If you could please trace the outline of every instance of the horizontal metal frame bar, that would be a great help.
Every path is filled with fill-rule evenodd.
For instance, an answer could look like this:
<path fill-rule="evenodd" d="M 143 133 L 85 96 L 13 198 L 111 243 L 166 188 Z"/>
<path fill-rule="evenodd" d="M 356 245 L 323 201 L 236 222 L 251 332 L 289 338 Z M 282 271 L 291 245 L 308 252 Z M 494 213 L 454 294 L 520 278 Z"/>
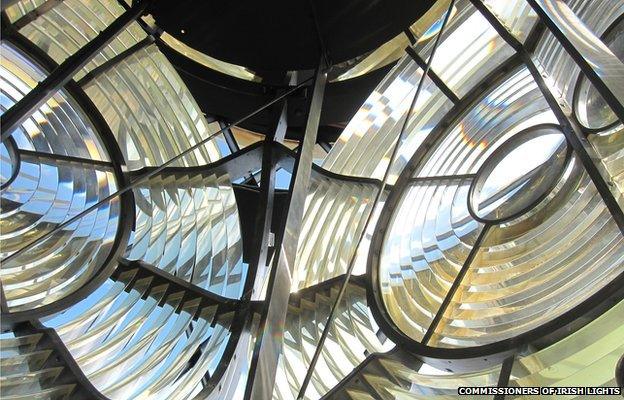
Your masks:
<path fill-rule="evenodd" d="M 13 27 L 17 30 L 19 30 L 57 6 L 65 0 L 46 0 L 46 1 L 34 9 L 25 14 L 14 22 L 13 23 Z"/>
<path fill-rule="evenodd" d="M 291 292 L 290 301 L 295 301 L 299 299 L 308 297 L 312 296 L 316 293 L 330 289 L 340 283 L 344 280 L 345 274 L 342 274 L 335 277 L 326 280 L 311 286 L 308 286 L 298 290 L 297 292 Z M 359 275 L 351 277 L 349 284 L 353 286 L 358 286 L 365 289 L 366 287 L 366 275 Z"/>
<path fill-rule="evenodd" d="M 429 182 L 433 181 L 452 180 L 470 179 L 474 179 L 478 174 L 459 174 L 457 175 L 443 175 L 437 176 L 415 177 L 408 178 L 408 182 L 411 183 Z"/>
<path fill-rule="evenodd" d="M 177 174 L 203 174 L 213 172 L 219 174 L 228 174 L 231 181 L 246 177 L 251 173 L 262 168 L 261 155 L 261 149 L 264 141 L 260 141 L 252 144 L 235 153 L 229 155 L 212 163 L 200 166 L 188 167 L 168 167 L 155 174 L 156 177 L 164 177 Z M 377 179 L 355 176 L 338 174 L 323 168 L 316 164 L 312 164 L 312 170 L 317 173 L 328 178 L 341 181 L 374 185 L 381 186 L 381 181 Z M 281 143 L 273 142 L 272 144 L 278 165 L 290 173 L 292 173 L 296 153 Z M 142 175 L 153 172 L 157 167 L 146 167 L 138 170 L 130 171 L 125 174 L 130 178 L 135 178 Z M 389 191 L 393 186 L 386 183 L 386 187 Z"/>
<path fill-rule="evenodd" d="M 149 174 L 153 174 L 150 178 L 163 178 L 174 175 L 181 174 L 208 174 L 213 173 L 219 175 L 228 175 L 231 181 L 235 181 L 248 175 L 261 167 L 262 149 L 262 142 L 257 142 L 244 148 L 238 152 L 233 153 L 214 162 L 205 165 L 188 167 L 169 166 L 161 170 L 154 174 L 152 173 L 159 167 L 146 167 L 136 170 L 125 172 L 129 179 L 134 180 L 141 176 Z"/>
<path fill-rule="evenodd" d="M 22 149 L 18 149 L 18 153 L 22 156 L 27 156 L 43 158 L 53 160 L 90 166 L 95 167 L 100 167 L 113 169 L 114 167 L 113 163 L 108 161 L 89 159 L 78 157 L 59 154 L 51 153 L 47 153 L 38 151 L 34 151 Z"/>
<path fill-rule="evenodd" d="M 117 268 L 110 278 L 117 281 L 121 273 L 128 271 L 137 270 L 138 274 L 132 279 L 135 280 L 147 277 L 153 278 L 152 286 L 154 286 L 165 283 L 171 286 L 172 291 L 183 291 L 189 294 L 188 298 L 197 298 L 201 299 L 200 308 L 215 305 L 219 306 L 219 313 L 234 311 L 240 306 L 241 302 L 240 300 L 228 298 L 209 291 L 169 273 L 157 267 L 139 260 L 129 260 L 125 258 L 120 258 Z"/>

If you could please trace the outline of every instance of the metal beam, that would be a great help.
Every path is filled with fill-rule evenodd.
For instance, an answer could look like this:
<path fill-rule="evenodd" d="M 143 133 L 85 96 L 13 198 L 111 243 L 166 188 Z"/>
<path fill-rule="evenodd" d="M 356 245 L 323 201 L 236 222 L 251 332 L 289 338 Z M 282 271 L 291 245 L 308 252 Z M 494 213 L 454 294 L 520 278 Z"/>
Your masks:
<path fill-rule="evenodd" d="M 328 153 L 331 151 L 332 145 L 329 143 L 325 141 L 319 141 L 318 143 L 323 150 L 327 153 Z"/>
<path fill-rule="evenodd" d="M 498 379 L 497 388 L 503 388 L 508 386 L 512 369 L 515 359 L 515 353 L 504 360 L 502 364 Z M 506 396 L 503 394 L 496 394 L 492 400 L 503 400 Z"/>
<path fill-rule="evenodd" d="M 135 280 L 147 277 L 153 278 L 152 287 L 164 283 L 168 284 L 173 291 L 182 291 L 189 294 L 189 298 L 198 298 L 202 300 L 198 310 L 206 306 L 219 305 L 219 313 L 237 310 L 241 301 L 221 296 L 209 291 L 189 282 L 171 274 L 157 267 L 139 260 L 129 260 L 122 257 L 119 261 L 116 271 L 111 275 L 111 279 L 116 281 L 123 272 L 128 271 L 137 270 L 138 274 L 132 279 Z"/>
<path fill-rule="evenodd" d="M 93 80 L 128 57 L 148 46 L 156 41 L 154 35 L 148 35 L 143 39 L 100 65 L 90 71 L 79 80 L 77 82 L 78 86 L 85 87 Z"/>
<path fill-rule="evenodd" d="M 471 250 L 454 280 L 444 299 L 421 341 L 422 344 L 427 344 L 435 332 L 436 329 L 443 317 L 454 296 L 468 271 L 472 262 L 476 256 L 485 237 L 489 228 L 489 225 L 485 224 L 482 229 L 473 245 Z"/>
<path fill-rule="evenodd" d="M 137 3 L 102 31 L 92 40 L 62 63 L 45 79 L 4 113 L 0 118 L 1 140 L 6 140 L 24 120 L 28 118 L 43 104 L 47 101 L 61 88 L 72 79 L 75 74 L 79 71 L 89 62 L 122 31 L 130 24 L 143 14 L 151 0 L 144 0 Z"/>
<path fill-rule="evenodd" d="M 371 210 L 366 220 L 363 228 L 357 240 L 355 248 L 350 258 L 343 282 L 341 286 L 337 297 L 332 305 L 331 309 L 319 340 L 297 397 L 298 400 L 303 399 L 320 355 L 326 339 L 329 333 L 337 309 L 345 293 L 354 267 L 357 254 L 357 249 L 366 233 L 371 222 L 377 206 L 384 192 L 385 186 L 390 174 L 391 168 L 397 155 L 414 108 L 424 85 L 425 79 L 429 71 L 446 26 L 450 17 L 451 11 L 455 4 L 455 0 L 451 0 L 448 9 L 444 16 L 442 24 L 434 42 L 432 51 L 425 69 L 424 70 L 408 109 L 396 141 L 392 149 L 391 155 L 383 177 L 381 186 L 374 199 L 372 205 Z"/>
<path fill-rule="evenodd" d="M 227 174 L 232 182 L 247 176 L 252 172 L 261 167 L 262 149 L 262 142 L 256 142 L 235 153 L 229 155 L 209 164 L 189 167 L 168 167 L 158 172 L 155 176 L 161 178 L 178 174 L 204 174 L 209 172 L 219 175 Z M 126 172 L 126 174 L 131 180 L 137 179 L 143 175 L 153 172 L 157 167 L 145 167 L 140 169 Z"/>
<path fill-rule="evenodd" d="M 241 150 L 230 128 L 224 130 L 223 134 L 229 149 L 230 149 L 231 153 L 235 153 Z M 227 124 L 220 119 L 217 119 L 218 123 L 221 128 L 223 128 L 227 126 Z"/>
<path fill-rule="evenodd" d="M 545 71 L 539 68 L 532 58 L 527 52 L 523 52 L 522 56 L 527 67 L 556 117 L 567 140 L 583 165 L 610 212 L 620 230 L 624 235 L 624 213 L 618 201 L 621 196 L 610 175 L 603 165 L 593 161 L 601 159 L 583 133 L 581 128 L 571 116 L 571 111 L 562 99 L 557 99 L 556 90 L 550 86 L 546 79 L 548 76 Z"/>
<path fill-rule="evenodd" d="M 89 159 L 61 154 L 41 152 L 39 151 L 34 151 L 23 149 L 18 149 L 17 152 L 22 157 L 27 156 L 41 158 L 70 163 L 80 164 L 84 166 L 107 168 L 113 169 L 114 167 L 112 163 L 108 161 Z"/>
<path fill-rule="evenodd" d="M 313 152 L 317 137 L 324 92 L 327 80 L 327 74 L 322 59 L 316 73 L 309 106 L 307 122 L 301 147 L 297 154 L 293 174 L 290 185 L 287 217 L 282 230 L 277 232 L 276 249 L 269 277 L 266 300 L 261 315 L 260 325 L 249 373 L 245 395 L 245 399 L 268 399 L 272 397 L 278 361 L 283 349 L 283 333 L 290 294 L 291 282 L 305 202 L 307 196 L 313 158 Z"/>
<path fill-rule="evenodd" d="M 407 47 L 405 50 L 408 55 L 413 59 L 420 68 L 427 71 L 427 75 L 433 82 L 443 93 L 445 96 L 455 104 L 460 102 L 459 98 L 446 84 L 431 68 L 427 68 L 427 64 L 420 56 L 412 47 Z"/>
<path fill-rule="evenodd" d="M 37 7 L 22 16 L 13 23 L 13 27 L 17 30 L 22 28 L 57 6 L 65 0 L 48 0 L 43 3 Z"/>
<path fill-rule="evenodd" d="M 282 141 L 285 136 L 287 125 L 287 102 L 283 100 L 272 107 L 273 120 L 272 127 L 262 143 L 262 159 L 259 200 L 255 219 L 254 240 L 251 247 L 252 251 L 249 266 L 247 282 L 245 284 L 243 299 L 259 298 L 267 272 L 270 242 L 272 237 L 271 229 L 275 196 L 275 175 L 278 167 L 277 160 L 273 150 L 273 140 Z"/>

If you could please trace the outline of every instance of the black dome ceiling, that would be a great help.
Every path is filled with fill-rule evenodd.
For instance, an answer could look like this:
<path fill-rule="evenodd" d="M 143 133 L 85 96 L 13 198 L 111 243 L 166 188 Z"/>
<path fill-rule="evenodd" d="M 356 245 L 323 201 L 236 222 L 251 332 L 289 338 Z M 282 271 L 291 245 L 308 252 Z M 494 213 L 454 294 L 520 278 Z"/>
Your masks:
<path fill-rule="evenodd" d="M 263 2 L 247 0 L 239 1 L 160 0 L 156 2 L 151 10 L 158 26 L 193 48 L 220 60 L 244 66 L 258 71 L 311 69 L 317 66 L 320 58 L 320 43 L 322 39 L 332 64 L 346 61 L 372 50 L 394 37 L 418 19 L 433 4 L 435 0 L 302 0 L 296 1 L 276 0 Z M 315 16 L 318 23 L 321 40 L 315 26 Z"/>

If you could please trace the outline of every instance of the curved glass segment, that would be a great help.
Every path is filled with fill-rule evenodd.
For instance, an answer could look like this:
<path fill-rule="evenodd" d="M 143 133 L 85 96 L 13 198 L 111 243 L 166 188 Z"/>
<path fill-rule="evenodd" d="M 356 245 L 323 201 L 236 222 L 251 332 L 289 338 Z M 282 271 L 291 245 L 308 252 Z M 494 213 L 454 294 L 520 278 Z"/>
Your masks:
<path fill-rule="evenodd" d="M 618 121 L 617 117 L 606 103 L 599 93 L 587 78 L 583 77 L 577 85 L 577 92 L 574 106 L 576 114 L 580 122 L 586 127 L 590 129 L 604 129 L 612 125 Z M 602 40 L 618 59 L 624 63 L 624 17 L 621 17 L 608 31 Z"/>
<path fill-rule="evenodd" d="M 406 54 L 373 92 L 346 127 L 323 163 L 323 167 L 335 173 L 381 179 L 390 161 L 391 150 L 398 137 L 423 70 Z M 463 97 L 476 87 L 495 68 L 500 65 L 514 53 L 511 49 L 467 0 L 457 2 L 441 40 L 438 52 L 432 64 L 432 69 L 446 86 L 459 98 Z M 413 110 L 389 177 L 388 183 L 393 184 L 404 167 L 453 105 L 453 101 L 446 96 L 436 84 L 427 77 Z M 413 48 L 426 63 L 432 49 L 435 35 L 424 33 Z"/>
<path fill-rule="evenodd" d="M 84 89 L 105 119 L 116 138 L 128 168 L 133 169 L 160 165 L 218 130 L 218 124 L 208 124 L 194 99 L 172 66 L 154 44 L 128 56 L 87 83 Z M 70 0 L 61 3 L 20 30 L 22 34 L 56 61 L 60 63 L 90 41 L 101 31 L 123 13 L 124 9 L 118 2 L 102 0 Z M 146 34 L 137 23 L 132 23 L 121 33 L 74 77 L 78 80 L 86 74 L 145 38 Z M 220 136 L 194 151 L 175 164 L 182 166 L 202 165 L 221 158 L 220 144 L 225 140 Z"/>
<path fill-rule="evenodd" d="M 568 159 L 568 147 L 564 136 L 561 131 L 553 127 L 543 126 L 521 132 L 506 142 L 490 155 L 480 169 L 475 177 L 470 192 L 469 207 L 474 217 L 482 221 L 493 222 L 501 222 L 523 214 L 530 209 L 550 192 L 563 173 Z"/>
<path fill-rule="evenodd" d="M 405 188 L 399 188 L 400 198 L 389 222 L 377 271 L 383 304 L 393 323 L 405 336 L 433 347 L 477 347 L 514 337 L 538 327 L 580 304 L 621 274 L 624 263 L 623 238 L 589 177 L 574 156 L 569 161 L 567 147 L 561 131 L 551 124 L 553 116 L 528 72 L 521 69 L 508 76 L 498 87 L 472 106 L 455 126 L 449 129 L 419 162 L 415 172 Z M 476 236 L 485 228 L 486 233 L 475 247 Z"/>
<path fill-rule="evenodd" d="M 101 161 L 110 161 L 110 157 L 102 141 L 87 115 L 74 98 L 66 90 L 60 90 L 49 100 L 27 119 L 11 135 L 18 149 Z M 1 49 L 2 53 L 1 65 L 2 101 L 1 108 L 3 112 L 20 100 L 48 75 L 44 69 L 35 63 L 15 47 L 6 41 L 2 41 Z"/>
<path fill-rule="evenodd" d="M 378 328 L 367 305 L 365 288 L 350 283 L 336 313 L 336 318 L 314 371 L 310 385 L 305 395 L 305 399 L 317 399 L 325 394 L 365 359 L 368 354 L 390 350 L 395 345 L 387 340 L 383 343 L 376 335 Z M 284 353 L 277 370 L 276 383 L 273 395 L 273 399 L 284 399 L 293 398 L 297 395 L 333 303 L 338 296 L 339 285 L 331 285 L 322 291 L 308 292 L 302 291 L 296 298 L 292 297 L 289 305 L 285 328 Z"/>
<path fill-rule="evenodd" d="M 101 393 L 110 398 L 133 398 L 147 395 L 151 398 L 174 399 L 186 399 L 202 390 L 205 386 L 204 377 L 215 372 L 229 335 L 232 313 L 217 313 L 218 305 L 204 306 L 200 299 L 187 296 L 182 292 L 172 291 L 167 284 L 158 283 L 151 277 L 136 279 L 137 270 L 131 270 L 120 274 L 116 281 L 108 280 L 85 300 L 46 320 L 45 324 L 55 329 L 86 376 Z"/>
<path fill-rule="evenodd" d="M 534 352 L 526 352 L 522 354 L 515 360 L 510 377 L 510 386 L 527 386 L 560 387 L 565 386 L 616 387 L 615 372 L 618 360 L 624 352 L 624 326 L 621 322 L 624 314 L 624 302 L 620 302 L 612 308 L 580 330 L 556 343 Z"/>
<path fill-rule="evenodd" d="M 142 260 L 176 276 L 214 293 L 228 297 L 239 298 L 242 292 L 247 270 L 242 261 L 242 241 L 238 216 L 234 194 L 227 175 L 219 175 L 187 171 L 163 175 L 153 178 L 145 185 L 133 190 L 136 204 L 136 220 L 135 227 L 129 242 L 126 257 L 132 260 Z"/>
<path fill-rule="evenodd" d="M 117 190 L 117 182 L 111 165 L 96 162 L 109 160 L 109 156 L 95 129 L 86 114 L 68 92 L 61 90 L 20 126 L 3 148 L 3 171 L 10 166 L 11 176 L 1 190 L 0 239 L 2 243 L 1 255 L 3 259 L 12 255 L 27 243 L 40 237 L 68 219 L 93 205 Z M 116 198 L 103 204 L 94 211 L 44 240 L 30 251 L 3 262 L 0 268 L 2 287 L 9 311 L 14 312 L 29 310 L 53 303 L 68 296 L 94 278 L 106 264 L 118 233 L 120 205 Z M 3 112 L 24 96 L 47 74 L 13 47 L 2 42 L 2 108 Z"/>
<path fill-rule="evenodd" d="M 434 332 L 428 345 L 443 347 L 478 346 L 517 336 L 541 325 L 572 309 L 612 281 L 624 271 L 624 239 L 590 180 L 577 163 L 573 161 L 552 193 L 528 213 L 511 221 L 490 227 L 477 253 Z"/>
<path fill-rule="evenodd" d="M 604 100 L 586 79 L 574 61 L 563 47 L 551 33 L 546 32 L 539 41 L 535 53 L 535 58 L 567 108 L 575 111 L 575 117 L 588 131 L 588 139 L 592 149 L 600 161 L 599 167 L 605 180 L 612 182 L 612 191 L 621 208 L 624 207 L 624 166 L 622 162 L 624 155 L 624 126 L 614 118 L 613 111 L 609 109 Z M 594 45 L 594 51 L 612 52 L 609 56 L 620 62 L 620 64 L 611 67 L 624 68 L 621 57 L 621 40 L 617 39 L 619 29 L 624 11 L 624 4 L 616 0 L 607 0 L 594 2 L 590 5 L 586 2 L 579 0 L 570 1 L 567 5 L 574 14 L 584 24 L 584 28 L 596 36 L 603 38 L 602 43 Z M 622 88 L 621 79 L 616 79 L 613 83 Z M 609 71 L 602 71 L 601 74 L 609 74 Z M 612 37 L 608 32 L 614 32 Z M 619 98 L 620 103 L 624 100 Z"/>
<path fill-rule="evenodd" d="M 58 377 L 68 372 L 66 366 L 58 364 L 50 366 L 52 360 L 59 356 L 45 339 L 43 334 L 39 332 L 17 332 L 11 331 L 0 334 L 0 360 L 2 367 L 2 389 L 3 397 L 13 399 L 46 399 L 67 398 L 71 395 L 77 395 L 77 382 L 61 382 Z"/>
<path fill-rule="evenodd" d="M 296 290 L 317 284 L 345 273 L 358 244 L 357 240 L 361 234 L 367 218 L 372 211 L 373 199 L 379 190 L 377 182 L 352 182 L 329 177 L 314 172 L 305 205 L 301 232 L 299 238 L 292 289 Z M 365 271 L 365 260 L 359 258 L 358 268 L 354 268 L 354 275 L 362 275 Z M 367 254 L 368 246 L 364 243 L 356 250 L 363 255 Z M 372 232 L 368 232 L 368 239 L 362 242 L 369 242 Z"/>
<path fill-rule="evenodd" d="M 320 139 L 317 153 L 293 140 L 283 142 L 294 151 L 256 145 L 222 159 L 229 151 L 269 137 L 234 128 L 218 135 L 174 164 L 159 169 L 167 161 L 220 130 L 220 122 L 209 122 L 171 65 L 137 22 L 132 22 L 0 144 L 0 271 L 2 322 L 0 357 L 2 394 L 10 398 L 235 399 L 249 397 L 260 384 L 265 397 L 283 400 L 296 398 L 363 399 L 455 397 L 459 386 L 506 387 L 615 386 L 614 369 L 624 350 L 624 218 L 617 206 L 624 200 L 624 132 L 614 100 L 588 82 L 576 62 L 596 56 L 595 72 L 608 75 L 608 85 L 621 86 L 614 71 L 621 70 L 624 4 L 616 0 L 525 1 L 454 0 L 445 28 L 440 16 L 452 2 L 440 1 L 402 37 L 333 71 L 342 80 L 395 58 L 397 45 L 414 39 L 406 53 L 365 101 L 326 156 L 329 144 Z M 24 0 L 6 8 L 7 20 L 20 23 L 3 31 L 1 71 L 1 112 L 10 109 L 50 74 L 44 69 L 66 61 L 133 5 L 113 0 Z M 576 35 L 570 42 L 596 46 L 572 57 L 551 31 L 554 25 Z M 289 182 L 310 172 L 305 186 L 261 183 L 267 164 Z M 311 171 L 299 170 L 294 154 L 314 163 Z M 97 204 L 94 210 L 60 230 L 59 225 Z M 424 73 L 438 33 L 441 39 L 428 73 Z M 23 247 L 54 230 L 52 234 L 25 252 Z M 239 199 L 260 200 L 267 210 Z M 283 212 L 282 207 L 304 207 L 296 213 Z M 254 259 L 269 260 L 263 265 L 246 265 Z M 407 109 L 422 82 L 413 110 Z M 252 78 L 241 66 L 239 76 Z M 259 241 L 261 248 L 242 247 Z"/>
<path fill-rule="evenodd" d="M 404 334 L 417 341 L 422 340 L 442 303 L 473 247 L 482 228 L 482 224 L 471 218 L 467 205 L 471 179 L 452 178 L 447 180 L 432 180 L 425 182 L 414 182 L 406 188 L 392 217 L 381 252 L 379 267 L 379 280 L 380 290 L 384 305 L 393 322 Z"/>
<path fill-rule="evenodd" d="M 624 350 L 623 344 L 624 334 L 621 322 L 624 309 L 624 303 L 620 302 L 606 312 L 566 338 L 538 349 L 524 350 L 514 357 L 507 387 L 511 388 L 530 387 L 534 388 L 581 387 L 612 388 L 617 386 L 614 373 L 618 360 Z M 403 352 L 376 355 L 363 364 L 361 368 L 345 382 L 332 394 L 337 398 L 344 396 L 360 399 L 389 398 L 456 398 L 458 387 L 496 387 L 499 380 L 500 366 L 468 372 L 451 372 L 434 368 Z M 471 398 L 491 399 L 492 395 L 471 395 Z M 572 394 L 569 398 L 585 398 L 588 396 L 576 396 Z"/>

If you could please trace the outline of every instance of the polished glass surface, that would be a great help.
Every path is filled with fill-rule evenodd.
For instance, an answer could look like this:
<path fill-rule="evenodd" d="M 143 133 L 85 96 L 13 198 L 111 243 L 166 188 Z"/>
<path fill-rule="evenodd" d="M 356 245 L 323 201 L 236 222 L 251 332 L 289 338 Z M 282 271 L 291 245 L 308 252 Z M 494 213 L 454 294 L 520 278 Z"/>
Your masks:
<path fill-rule="evenodd" d="M 412 181 L 403 191 L 386 232 L 378 269 L 381 298 L 393 324 L 405 335 L 416 341 L 422 341 L 428 331 L 432 335 L 427 344 L 434 347 L 471 347 L 492 343 L 524 333 L 562 314 L 598 291 L 623 271 L 622 236 L 588 176 L 575 158 L 568 162 L 566 143 L 560 130 L 553 124 L 554 118 L 530 74 L 522 68 L 511 74 L 470 108 L 456 125 L 450 128 L 422 159 Z M 483 228 L 481 223 L 486 223 L 489 229 L 477 248 L 473 248 L 477 236 Z M 450 290 L 461 269 L 467 269 L 455 291 Z M 433 326 L 434 316 L 441 312 L 440 321 Z M 470 251 L 477 253 L 466 265 Z M 441 309 L 445 298 L 450 303 Z"/>
<path fill-rule="evenodd" d="M 151 179 L 148 185 L 141 186 L 134 191 L 136 206 L 136 224 L 129 241 L 126 257 L 132 260 L 142 260 L 184 280 L 223 296 L 237 298 L 241 295 L 246 275 L 246 267 L 242 261 L 242 241 L 235 199 L 227 174 L 221 176 L 196 173 L 174 173 L 170 175 Z"/>
<path fill-rule="evenodd" d="M 575 104 L 575 111 L 580 122 L 586 127 L 592 129 L 603 129 L 617 122 L 617 117 L 606 103 L 599 93 L 587 78 L 583 77 L 577 88 L 578 92 Z M 620 61 L 624 62 L 624 19 L 623 19 L 613 26 L 602 40 L 604 43 Z"/>
<path fill-rule="evenodd" d="M 567 152 L 567 144 L 564 136 L 557 128 L 539 128 L 522 132 L 501 145 L 485 162 L 478 173 L 471 188 L 469 203 L 470 208 L 475 217 L 483 221 L 493 222 L 506 220 L 522 214 L 533 207 L 535 203 L 548 194 L 564 171 Z"/>
<path fill-rule="evenodd" d="M 187 398 L 203 388 L 202 380 L 206 373 L 214 373 L 228 338 L 232 314 L 216 314 L 216 306 L 201 307 L 199 299 L 185 298 L 182 292 L 170 292 L 165 284 L 154 284 L 151 278 L 133 280 L 136 270 L 123 273 L 116 282 L 110 280 L 106 282 L 85 300 L 45 321 L 46 325 L 54 327 L 82 370 L 93 384 L 108 398 L 133 398 L 145 393 L 154 398 L 181 399 Z M 196 360 L 191 367 L 187 367 L 188 360 L 194 356 Z"/>
<path fill-rule="evenodd" d="M 46 366 L 46 362 L 53 357 L 58 357 L 50 346 L 45 344 L 41 334 L 16 335 L 8 332 L 0 334 L 0 364 L 2 368 L 2 375 L 0 379 L 3 397 L 11 399 L 48 399 L 67 398 L 71 393 L 75 392 L 76 384 L 68 382 L 64 384 L 56 381 L 59 376 L 66 371 L 64 367 L 56 366 L 52 367 Z"/>
<path fill-rule="evenodd" d="M 417 341 L 422 340 L 437 311 L 471 250 L 482 227 L 480 223 L 470 217 L 468 206 L 468 194 L 471 183 L 470 179 L 453 178 L 411 184 L 404 192 L 390 223 L 381 252 L 379 274 L 380 288 L 384 305 L 393 322 L 404 334 Z"/>
<path fill-rule="evenodd" d="M 372 201 L 379 189 L 378 185 L 371 183 L 360 183 L 345 181 L 327 177 L 314 172 L 305 205 L 301 232 L 298 243 L 292 289 L 296 290 L 317 284 L 345 273 L 351 258 L 356 250 L 357 239 L 363 231 L 365 222 L 368 216 L 372 211 Z M 359 276 L 365 272 L 365 266 L 360 263 L 360 267 L 354 273 Z M 363 244 L 358 250 L 365 254 L 367 250 Z"/>
<path fill-rule="evenodd" d="M 139 169 L 146 166 L 160 165 L 219 129 L 218 123 L 208 124 L 194 99 L 173 67 L 155 45 L 151 45 L 124 59 L 113 68 L 107 70 L 88 83 L 84 90 L 100 111 L 114 134 L 129 169 Z M 61 62 L 74 53 L 123 13 L 124 9 L 118 2 L 94 0 L 71 0 L 61 3 L 19 31 L 56 61 Z M 137 23 L 132 23 L 122 32 L 76 75 L 76 79 L 137 43 L 147 36 Z M 225 140 L 219 136 L 175 164 L 182 166 L 202 165 L 222 158 L 219 142 Z"/>
<path fill-rule="evenodd" d="M 117 190 L 117 182 L 110 164 L 90 164 L 91 160 L 106 161 L 110 159 L 102 140 L 87 115 L 67 91 L 61 90 L 56 94 L 18 128 L 2 148 L 2 165 L 3 183 L 9 183 L 1 189 L 0 238 L 2 242 L 1 254 L 3 258 L 12 255 L 27 243 L 47 233 L 63 222 Z M 29 251 L 1 264 L 0 271 L 2 287 L 8 308 L 12 312 L 29 310 L 53 303 L 68 296 L 97 275 L 111 253 L 118 228 L 120 207 L 118 199 L 113 199 L 77 221 L 66 229 L 60 230 Z M 14 104 L 46 76 L 46 72 L 13 46 L 2 42 L 2 112 Z M 74 157 L 78 162 L 56 159 L 56 155 Z"/>
<path fill-rule="evenodd" d="M 398 60 L 349 121 L 329 153 L 307 137 L 304 163 L 315 162 L 308 184 L 298 190 L 293 210 L 302 214 L 300 226 L 288 225 L 282 248 L 288 248 L 287 276 L 271 293 L 284 294 L 285 324 L 262 315 L 270 273 L 276 253 L 272 234 L 268 239 L 269 264 L 254 274 L 243 259 L 244 208 L 251 205 L 237 202 L 228 166 L 245 159 L 219 160 L 231 152 L 222 134 L 131 190 L 134 208 L 126 211 L 118 199 L 111 200 L 0 268 L 3 295 L 9 312 L 30 311 L 58 302 L 64 305 L 38 319 L 49 329 L 15 325 L 0 334 L 1 394 L 26 399 L 72 398 L 83 394 L 75 372 L 59 361 L 59 349 L 66 348 L 94 389 L 110 399 L 243 399 L 262 343 L 269 343 L 269 357 L 280 349 L 272 399 L 295 399 L 310 368 L 311 378 L 304 399 L 455 398 L 458 386 L 497 386 L 507 346 L 515 353 L 509 386 L 615 386 L 613 371 L 624 350 L 624 304 L 616 284 L 624 277 L 624 236 L 587 169 L 592 161 L 619 203 L 624 205 L 624 128 L 548 28 L 539 36 L 531 35 L 540 17 L 526 0 L 482 0 L 485 6 L 520 43 L 536 47 L 531 56 L 565 113 L 584 125 L 591 161 L 584 160 L 566 140 L 571 133 L 560 125 L 529 69 L 470 0 L 455 0 L 444 30 L 441 24 L 451 1 L 442 0 L 408 29 L 417 41 L 405 34 L 335 70 L 335 80 L 349 79 Z M 133 52 L 81 87 L 95 107 L 77 100 L 76 87 L 60 89 L 0 146 L 2 258 L 120 188 L 122 179 L 129 182 L 221 129 L 218 121 L 209 123 L 179 76 L 157 43 Z M 114 0 L 20 1 L 5 10 L 11 22 L 40 7 L 51 7 L 20 27 L 20 33 L 58 64 L 66 60 L 124 12 L 123 4 Z M 557 26 L 569 33 L 582 54 L 613 89 L 620 87 L 623 2 L 616 0 L 536 0 Z M 8 40 L 2 40 L 2 112 L 20 100 L 49 74 Z M 139 23 L 131 23 L 73 78 L 77 80 L 147 37 Z M 165 35 L 167 44 L 205 65 L 245 79 L 257 79 L 250 70 L 209 59 Z M 428 75 L 404 50 L 407 45 L 427 63 L 438 34 L 442 37 Z M 234 127 L 231 131 L 240 149 L 265 138 L 259 134 Z M 102 283 L 74 296 L 105 264 L 113 267 Z M 278 170 L 277 188 L 286 188 L 292 179 L 284 163 Z M 329 332 L 316 365 L 311 361 L 326 326 Z M 340 288 L 353 257 L 353 274 L 339 303 Z M 372 207 L 386 169 L 390 175 L 377 207 Z M 129 238 L 115 249 L 124 215 Z M 555 334 L 548 323 L 573 320 Z M 246 175 L 260 181 L 259 167 L 254 163 Z M 61 343 L 51 344 L 46 332 L 58 332 Z M 408 108 L 421 80 L 423 86 L 412 110 Z M 91 123 L 98 111 L 108 127 Z M 265 325 L 271 334 L 256 341 Z M 284 145 L 293 150 L 299 143 L 285 140 Z M 107 260 L 114 250 L 124 258 Z"/>
<path fill-rule="evenodd" d="M 306 394 L 307 399 L 319 398 L 325 394 L 352 370 L 365 359 L 367 354 L 389 350 L 395 345 L 387 339 L 384 344 L 377 336 L 378 327 L 367 306 L 365 289 L 357 285 L 350 284 L 337 310 L 337 316 L 319 361 L 315 367 L 310 387 Z M 278 368 L 273 398 L 277 399 L 294 398 L 298 392 L 333 302 L 338 294 L 339 285 L 332 285 L 322 291 L 308 294 L 303 292 L 291 297 L 287 315 L 284 336 L 285 351 Z"/>

